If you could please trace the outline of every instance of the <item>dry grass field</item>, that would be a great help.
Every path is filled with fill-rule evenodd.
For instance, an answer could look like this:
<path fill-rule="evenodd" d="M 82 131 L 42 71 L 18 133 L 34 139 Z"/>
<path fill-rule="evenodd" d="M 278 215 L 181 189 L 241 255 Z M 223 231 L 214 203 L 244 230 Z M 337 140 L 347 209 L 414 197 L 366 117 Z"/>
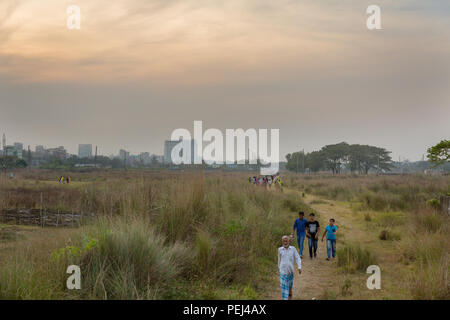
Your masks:
<path fill-rule="evenodd" d="M 0 223 L 0 298 L 9 299 L 278 299 L 280 295 L 277 274 L 277 250 L 282 235 L 291 233 L 293 222 L 299 210 L 317 213 L 322 226 L 326 225 L 328 218 L 334 217 L 339 228 L 337 260 L 326 262 L 323 242 L 319 248 L 319 258 L 311 261 L 304 259 L 304 275 L 296 277 L 294 299 L 449 299 L 450 295 L 448 275 L 450 246 L 448 218 L 437 211 L 430 200 L 450 191 L 450 176 L 306 176 L 290 174 L 284 176 L 285 190 L 269 189 L 249 184 L 247 175 L 242 173 L 161 172 L 128 170 L 69 173 L 72 179 L 70 185 L 57 183 L 61 172 L 38 170 L 18 172 L 14 180 L 2 179 L 0 186 L 0 208 L 41 208 L 47 209 L 95 214 L 96 219 L 71 228 L 56 228 Z M 67 290 L 66 285 L 66 267 L 72 264 L 80 265 L 82 275 L 82 290 Z M 372 264 L 380 265 L 382 272 L 382 290 L 368 290 L 365 285 L 367 277 L 366 268 Z"/>

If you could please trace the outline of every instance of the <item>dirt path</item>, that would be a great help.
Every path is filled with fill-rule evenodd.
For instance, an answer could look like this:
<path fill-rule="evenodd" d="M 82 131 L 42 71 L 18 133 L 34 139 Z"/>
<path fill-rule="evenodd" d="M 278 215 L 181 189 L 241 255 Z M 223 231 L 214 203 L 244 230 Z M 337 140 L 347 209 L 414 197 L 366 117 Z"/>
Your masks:
<path fill-rule="evenodd" d="M 340 205 L 333 201 L 324 200 L 312 195 L 308 195 L 302 200 L 320 214 L 320 223 L 321 221 L 320 231 L 317 254 L 317 258 L 310 259 L 309 255 L 307 238 L 305 239 L 302 263 L 302 275 L 296 273 L 294 279 L 293 300 L 300 300 L 322 299 L 327 290 L 337 292 L 342 284 L 337 269 L 337 260 L 327 261 L 326 242 L 320 240 L 326 225 L 330 218 L 335 218 L 337 226 L 347 231 L 353 231 L 348 216 L 350 213 L 349 209 Z M 281 292 L 278 284 L 268 298 L 277 300 L 281 299 Z M 293 224 L 292 218 L 285 222 L 289 226 Z M 279 279 L 277 274 L 275 283 L 279 284 Z M 293 245 L 297 247 L 295 238 Z M 290 190 L 286 190 L 286 192 L 297 192 Z"/>

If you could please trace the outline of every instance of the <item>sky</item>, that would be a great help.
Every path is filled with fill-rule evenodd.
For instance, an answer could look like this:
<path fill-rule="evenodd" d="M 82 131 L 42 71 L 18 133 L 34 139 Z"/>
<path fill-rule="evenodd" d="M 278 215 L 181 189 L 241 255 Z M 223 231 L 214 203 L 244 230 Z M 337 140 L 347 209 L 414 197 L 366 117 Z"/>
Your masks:
<path fill-rule="evenodd" d="M 183 127 L 193 132 L 193 120 L 202 120 L 204 129 L 280 129 L 280 156 L 303 149 L 307 152 L 318 150 L 324 145 L 342 142 L 376 145 L 391 151 L 394 159 L 420 160 L 428 147 L 450 136 L 450 2 L 446 0 L 370 0 L 220 0 L 0 0 L 0 133 L 6 133 L 8 145 L 19 141 L 33 149 L 37 145 L 54 147 L 62 145 L 75 154 L 80 143 L 97 145 L 102 155 L 117 154 L 122 147 L 134 154 L 144 152 L 163 154 L 164 140 L 169 140 L 173 130 Z M 366 9 L 371 3 L 381 7 L 381 30 L 368 30 Z M 72 4 L 81 8 L 81 29 L 67 29 L 67 8 Z"/>

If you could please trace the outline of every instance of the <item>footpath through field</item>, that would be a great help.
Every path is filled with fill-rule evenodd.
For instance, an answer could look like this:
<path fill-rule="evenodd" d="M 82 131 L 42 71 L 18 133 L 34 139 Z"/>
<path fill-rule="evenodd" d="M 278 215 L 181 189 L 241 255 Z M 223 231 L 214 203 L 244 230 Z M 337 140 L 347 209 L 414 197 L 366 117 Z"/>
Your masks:
<path fill-rule="evenodd" d="M 352 228 L 349 217 L 350 212 L 348 208 L 340 205 L 334 201 L 324 200 L 312 195 L 306 195 L 302 200 L 316 212 L 320 214 L 320 231 L 317 254 L 317 258 L 310 259 L 307 238 L 305 239 L 302 263 L 302 274 L 295 273 L 294 280 L 293 295 L 293 299 L 309 300 L 314 299 L 321 299 L 327 290 L 338 291 L 340 278 L 337 269 L 337 262 L 334 258 L 327 262 L 326 243 L 326 239 L 322 242 L 321 237 L 326 226 L 330 218 L 334 218 L 339 228 L 338 233 L 338 246 L 339 244 L 339 231 L 345 228 L 346 233 L 351 232 L 358 232 Z M 279 278 L 278 272 L 274 281 L 277 285 L 268 295 L 268 299 L 281 300 L 281 291 L 279 287 Z M 286 221 L 286 234 L 292 233 L 292 226 L 297 214 L 292 214 Z M 295 193 L 300 197 L 302 195 L 297 191 L 284 188 L 284 192 Z M 297 246 L 296 237 L 291 245 Z M 308 213 L 305 212 L 305 217 L 308 218 Z"/>

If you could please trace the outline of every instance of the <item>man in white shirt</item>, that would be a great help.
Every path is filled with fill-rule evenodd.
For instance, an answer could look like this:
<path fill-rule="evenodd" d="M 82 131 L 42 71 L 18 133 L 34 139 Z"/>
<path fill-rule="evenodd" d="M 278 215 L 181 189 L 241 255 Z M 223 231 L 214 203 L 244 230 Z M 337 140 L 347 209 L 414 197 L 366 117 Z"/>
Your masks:
<path fill-rule="evenodd" d="M 294 261 L 297 265 L 299 274 L 301 274 L 301 259 L 295 247 L 290 246 L 290 238 L 286 235 L 282 237 L 282 247 L 278 248 L 278 266 L 280 274 L 280 284 L 282 296 L 282 300 L 288 300 L 292 299 L 292 293 L 294 274 L 295 267 L 294 266 Z"/>

